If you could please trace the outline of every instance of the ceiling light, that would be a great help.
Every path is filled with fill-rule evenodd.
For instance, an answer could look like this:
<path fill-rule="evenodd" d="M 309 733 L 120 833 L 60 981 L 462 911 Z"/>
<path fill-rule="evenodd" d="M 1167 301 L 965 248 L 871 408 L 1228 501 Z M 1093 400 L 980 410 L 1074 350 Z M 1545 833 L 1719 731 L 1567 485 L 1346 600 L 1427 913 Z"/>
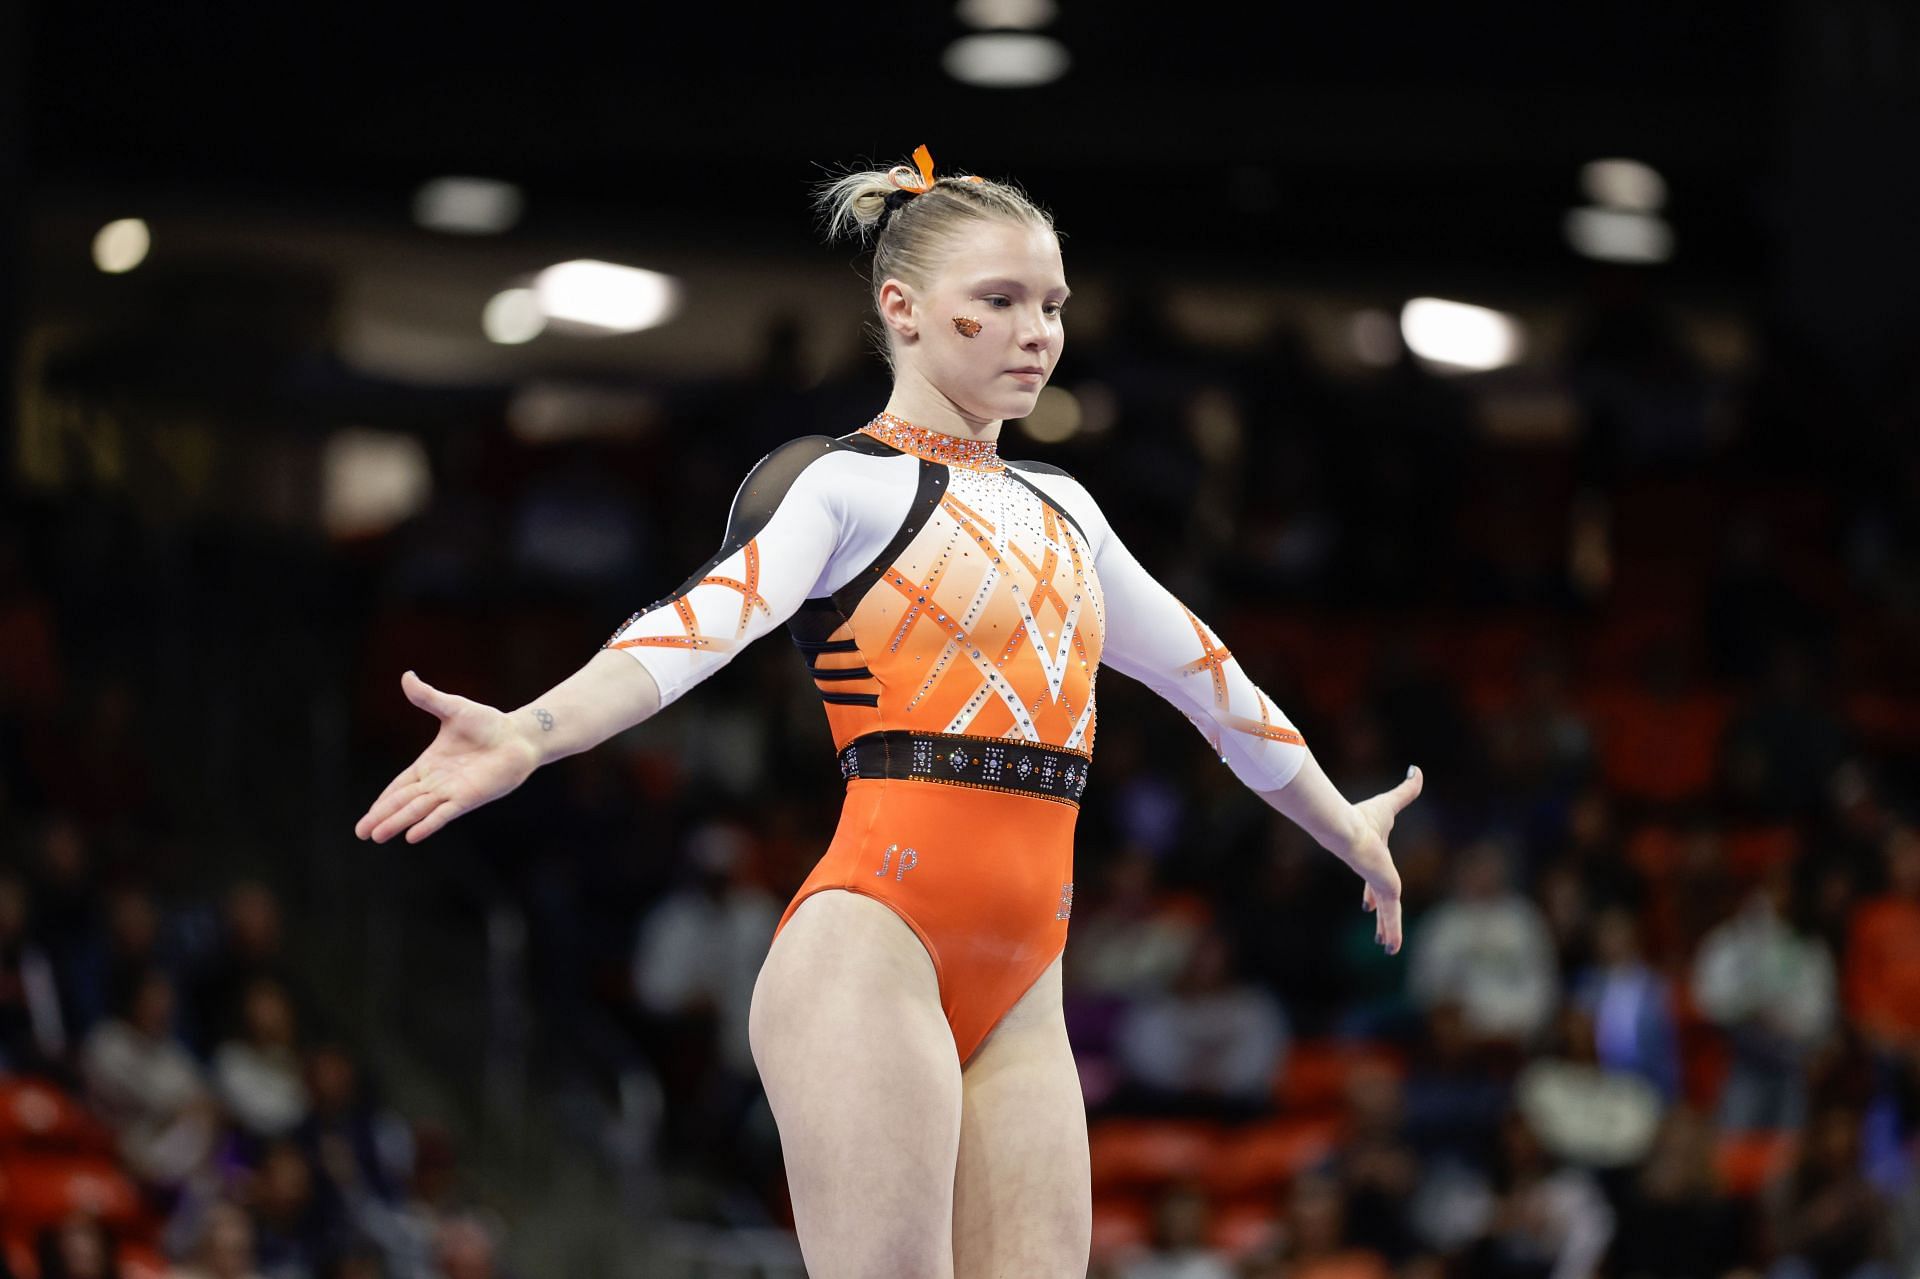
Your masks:
<path fill-rule="evenodd" d="M 1064 44 L 1047 36 L 1013 32 L 994 32 L 961 37 L 948 46 L 941 59 L 944 70 L 956 80 L 979 87 L 1000 88 L 1032 87 L 1055 81 L 1065 74 L 1072 60 Z"/>
<path fill-rule="evenodd" d="M 1487 370 L 1514 363 L 1522 347 L 1520 326 L 1515 318 L 1488 308 L 1435 298 L 1417 298 L 1407 301 L 1401 312 L 1401 332 L 1407 346 L 1414 354 L 1443 367 L 1465 370 Z"/>
<path fill-rule="evenodd" d="M 541 312 L 550 320 L 563 322 L 587 331 L 605 334 L 635 332 L 662 324 L 677 312 L 682 291 L 676 279 L 658 272 L 594 260 L 576 260 L 553 265 L 540 273 L 533 284 Z"/>
<path fill-rule="evenodd" d="M 122 273 L 130 271 L 142 263 L 148 254 L 151 242 L 149 228 L 143 220 L 136 218 L 125 218 L 108 223 L 95 236 L 92 245 L 93 259 L 99 270 L 108 273 Z"/>
<path fill-rule="evenodd" d="M 487 178 L 451 176 L 434 179 L 422 185 L 413 200 L 413 214 L 417 224 L 430 229 L 459 234 L 495 234 L 505 231 L 518 221 L 525 201 L 520 188 L 511 183 Z"/>

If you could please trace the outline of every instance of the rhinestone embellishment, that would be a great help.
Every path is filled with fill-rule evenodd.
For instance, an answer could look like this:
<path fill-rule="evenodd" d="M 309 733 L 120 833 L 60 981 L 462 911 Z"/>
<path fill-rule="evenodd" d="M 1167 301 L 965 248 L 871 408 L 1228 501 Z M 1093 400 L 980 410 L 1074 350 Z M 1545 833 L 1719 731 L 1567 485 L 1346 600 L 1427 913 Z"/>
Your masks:
<path fill-rule="evenodd" d="M 997 454 L 997 439 L 970 440 L 910 423 L 904 419 L 883 411 L 863 426 L 859 430 L 902 451 L 934 461 L 985 471 L 1003 470 L 1006 466 Z"/>

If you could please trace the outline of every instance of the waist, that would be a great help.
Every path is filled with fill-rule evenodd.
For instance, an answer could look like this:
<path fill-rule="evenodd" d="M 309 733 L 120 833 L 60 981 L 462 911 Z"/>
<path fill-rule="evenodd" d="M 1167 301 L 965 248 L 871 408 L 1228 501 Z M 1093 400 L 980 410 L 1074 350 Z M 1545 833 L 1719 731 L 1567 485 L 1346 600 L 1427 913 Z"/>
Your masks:
<path fill-rule="evenodd" d="M 900 779 L 1029 795 L 1077 806 L 1088 780 L 1089 753 L 1012 739 L 904 730 L 888 730 L 864 734 L 850 741 L 838 754 L 844 779 Z"/>

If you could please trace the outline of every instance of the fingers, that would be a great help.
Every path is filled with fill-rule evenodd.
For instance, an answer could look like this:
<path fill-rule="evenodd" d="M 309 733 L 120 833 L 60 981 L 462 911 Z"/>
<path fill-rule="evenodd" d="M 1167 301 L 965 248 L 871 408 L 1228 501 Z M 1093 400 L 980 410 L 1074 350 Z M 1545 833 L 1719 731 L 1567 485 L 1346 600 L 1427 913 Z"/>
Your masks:
<path fill-rule="evenodd" d="M 1363 911 L 1371 912 L 1375 910 L 1375 902 L 1371 886 L 1363 886 Z"/>
<path fill-rule="evenodd" d="M 398 811 L 375 825 L 370 832 L 374 843 L 383 843 L 397 833 L 408 828 L 435 810 L 436 806 L 444 802 L 441 796 L 431 793 L 424 793 L 415 795 Z"/>
<path fill-rule="evenodd" d="M 420 792 L 422 783 L 414 779 L 415 770 L 409 770 L 397 777 L 380 795 L 354 827 L 357 838 L 369 839 L 378 827 Z"/>
<path fill-rule="evenodd" d="M 408 831 L 406 838 L 408 843 L 418 843 L 438 830 L 463 811 L 455 801 L 448 800 L 443 802 L 424 819 Z"/>
<path fill-rule="evenodd" d="M 1402 920 L 1400 903 L 1397 899 L 1384 904 L 1378 912 L 1376 936 L 1389 955 L 1399 954 L 1402 944 Z"/>

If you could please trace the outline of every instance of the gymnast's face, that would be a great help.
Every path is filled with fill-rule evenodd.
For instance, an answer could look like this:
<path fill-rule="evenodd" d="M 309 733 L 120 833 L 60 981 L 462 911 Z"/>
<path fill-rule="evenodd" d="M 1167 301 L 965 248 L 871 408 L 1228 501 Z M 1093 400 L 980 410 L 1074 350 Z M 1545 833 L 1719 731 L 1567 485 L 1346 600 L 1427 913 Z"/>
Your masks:
<path fill-rule="evenodd" d="M 1055 369 L 1064 344 L 1063 307 L 1069 294 L 1058 240 L 1046 227 L 997 219 L 971 224 L 949 253 L 929 288 L 912 290 L 893 305 L 898 375 L 921 379 L 966 417 L 980 423 L 1027 417 Z M 955 316 L 979 322 L 977 327 L 955 324 Z M 1022 368 L 1038 368 L 1038 375 L 1020 375 Z M 902 321 L 910 328 L 902 339 Z"/>

